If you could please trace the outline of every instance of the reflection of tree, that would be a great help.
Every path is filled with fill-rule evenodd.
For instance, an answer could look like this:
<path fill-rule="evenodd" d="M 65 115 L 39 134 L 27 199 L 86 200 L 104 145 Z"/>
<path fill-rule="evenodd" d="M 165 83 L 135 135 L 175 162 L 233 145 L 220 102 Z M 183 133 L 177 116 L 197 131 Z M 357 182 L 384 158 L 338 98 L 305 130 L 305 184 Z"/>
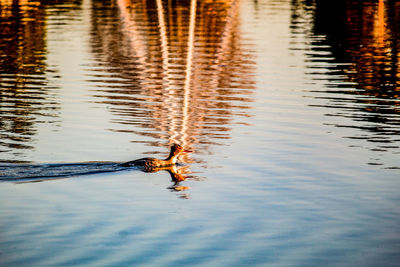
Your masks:
<path fill-rule="evenodd" d="M 145 136 L 177 142 L 191 146 L 198 144 L 205 146 L 212 143 L 219 143 L 218 139 L 229 138 L 229 125 L 235 116 L 247 116 L 247 110 L 253 88 L 252 74 L 254 63 L 241 42 L 239 28 L 238 1 L 167 1 L 155 0 L 139 1 L 119 0 L 115 6 L 105 6 L 104 1 L 94 1 L 93 26 L 93 51 L 104 65 L 104 74 L 93 75 L 93 80 L 103 82 L 104 89 L 98 90 L 97 96 L 103 98 L 102 103 L 110 104 L 112 112 L 117 115 L 115 121 L 125 128 L 116 130 L 132 132 Z M 104 17 L 119 17 L 120 21 L 104 21 Z M 139 126 L 135 132 L 129 125 Z"/>
<path fill-rule="evenodd" d="M 399 55 L 400 41 L 399 43 L 400 25 L 400 4 L 393 1 L 362 1 L 358 2 L 341 0 L 343 1 L 335 1 L 335 5 L 320 1 L 316 4 L 315 34 L 325 34 L 332 45 L 337 62 L 349 62 L 353 63 L 344 69 L 351 82 L 355 83 L 366 91 L 362 92 L 368 95 L 386 98 L 397 98 L 400 85 Z"/>
<path fill-rule="evenodd" d="M 353 125 L 336 125 L 340 127 L 353 127 L 362 130 L 362 134 L 353 138 L 362 138 L 372 142 L 384 143 L 397 141 L 397 137 L 400 133 L 399 105 L 400 81 L 400 3 L 396 1 L 353 1 L 342 0 L 338 1 L 293 1 L 294 9 L 293 24 L 299 23 L 297 17 L 301 12 L 313 14 L 313 29 L 312 36 L 325 36 L 325 38 L 312 39 L 311 51 L 308 55 L 309 66 L 313 74 L 318 75 L 317 69 L 318 63 L 326 62 L 335 67 L 330 69 L 325 69 L 325 74 L 332 75 L 327 86 L 332 88 L 323 92 L 333 95 L 325 97 L 330 101 L 324 106 L 334 108 L 338 112 L 328 115 L 346 117 L 358 122 Z M 333 59 L 330 55 L 324 56 L 327 46 L 332 53 Z"/>
<path fill-rule="evenodd" d="M 44 4 L 40 1 L 8 1 L 0 0 L 0 89 L 0 152 L 9 152 L 17 154 L 16 150 L 31 148 L 32 136 L 36 133 L 35 124 L 47 120 L 45 118 L 57 116 L 52 110 L 57 109 L 58 105 L 49 94 L 50 87 L 45 73 L 49 71 L 46 65 L 46 14 Z"/>

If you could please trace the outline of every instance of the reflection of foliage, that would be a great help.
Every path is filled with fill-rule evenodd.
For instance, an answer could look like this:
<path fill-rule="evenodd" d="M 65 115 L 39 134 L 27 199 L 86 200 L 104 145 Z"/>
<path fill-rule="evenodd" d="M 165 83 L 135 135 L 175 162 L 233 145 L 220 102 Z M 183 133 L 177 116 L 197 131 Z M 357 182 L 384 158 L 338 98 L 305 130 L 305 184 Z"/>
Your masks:
<path fill-rule="evenodd" d="M 379 4 L 375 1 L 364 1 L 360 2 L 346 1 L 341 0 L 334 3 L 327 1 L 317 1 L 315 21 L 315 34 L 324 34 L 332 48 L 336 61 L 340 63 L 353 63 L 343 68 L 343 72 L 349 77 L 350 82 L 356 83 L 358 88 L 365 89 L 362 93 L 369 96 L 380 97 L 387 99 L 398 99 L 400 90 L 400 77 L 399 60 L 400 42 L 398 37 L 400 36 L 400 4 L 393 1 L 385 1 L 385 5 Z"/>
<path fill-rule="evenodd" d="M 58 114 L 53 111 L 59 108 L 51 92 L 54 86 L 49 86 L 48 73 L 52 72 L 46 64 L 46 19 L 46 1 L 6 1 L 0 0 L 0 88 L 0 151 L 5 152 L 17 153 L 14 149 L 31 149 L 32 136 L 36 134 L 35 124 L 52 121 Z"/>
<path fill-rule="evenodd" d="M 312 14 L 313 29 L 309 36 L 325 36 L 325 38 L 318 38 L 312 39 L 311 51 L 307 54 L 311 75 L 315 75 L 318 80 L 321 72 L 330 75 L 327 86 L 331 89 L 320 92 L 326 95 L 318 97 L 329 100 L 323 107 L 334 108 L 337 112 L 326 115 L 351 118 L 354 123 L 350 125 L 342 124 L 334 124 L 339 127 L 350 127 L 362 130 L 361 135 L 348 138 L 365 139 L 372 142 L 386 143 L 397 142 L 400 131 L 399 107 L 400 89 L 400 40 L 400 4 L 395 1 L 354 1 L 341 0 L 337 1 L 294 1 L 295 5 Z M 329 62 L 335 68 L 316 70 L 320 62 Z M 326 53 L 327 46 L 333 55 Z"/>
<path fill-rule="evenodd" d="M 11 6 L 6 6 L 2 4 L 1 20 L 0 55 L 0 85 L 1 89 L 0 94 L 0 127 L 1 147 L 9 149 L 27 149 L 32 147 L 27 145 L 35 131 L 32 126 L 35 120 L 35 115 L 39 113 L 42 108 L 40 103 L 45 101 L 45 97 L 40 89 L 47 83 L 44 76 L 45 62 L 45 43 L 44 10 L 36 5 L 36 2 L 21 6 L 15 3 Z"/>

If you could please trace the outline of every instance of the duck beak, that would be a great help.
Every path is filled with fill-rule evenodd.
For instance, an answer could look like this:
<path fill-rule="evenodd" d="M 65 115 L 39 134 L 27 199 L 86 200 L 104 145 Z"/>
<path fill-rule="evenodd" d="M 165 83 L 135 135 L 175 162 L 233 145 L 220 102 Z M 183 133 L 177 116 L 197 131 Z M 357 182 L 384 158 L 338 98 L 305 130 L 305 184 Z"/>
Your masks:
<path fill-rule="evenodd" d="M 193 152 L 194 151 L 186 150 L 181 151 L 187 153 Z"/>

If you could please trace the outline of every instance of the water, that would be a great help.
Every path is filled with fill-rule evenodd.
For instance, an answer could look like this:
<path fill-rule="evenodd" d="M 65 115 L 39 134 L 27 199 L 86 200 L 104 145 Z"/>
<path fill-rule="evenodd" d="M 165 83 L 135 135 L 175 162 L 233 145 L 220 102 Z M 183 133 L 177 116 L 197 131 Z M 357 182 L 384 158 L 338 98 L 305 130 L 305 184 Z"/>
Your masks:
<path fill-rule="evenodd" d="M 78 0 L 74 1 L 20 1 L 20 6 L 1 0 L 0 13 L 0 163 L 0 266 L 36 265 L 149 266 L 249 266 L 322 266 L 397 266 L 400 258 L 399 205 L 400 200 L 399 33 L 400 4 L 395 1 L 335 1 L 335 5 L 320 1 L 123 1 Z M 136 169 L 120 169 L 114 164 L 150 155 L 165 157 L 172 142 L 178 142 L 194 152 L 180 158 L 182 163 L 177 169 L 146 173 Z"/>

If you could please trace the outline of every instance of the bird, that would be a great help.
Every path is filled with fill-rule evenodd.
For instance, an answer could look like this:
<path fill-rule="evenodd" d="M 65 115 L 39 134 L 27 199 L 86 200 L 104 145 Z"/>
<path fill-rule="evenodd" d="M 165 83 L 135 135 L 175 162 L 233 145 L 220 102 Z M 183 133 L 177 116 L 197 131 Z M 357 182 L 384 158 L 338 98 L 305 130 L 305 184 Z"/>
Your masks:
<path fill-rule="evenodd" d="M 172 166 L 176 164 L 180 153 L 187 153 L 192 152 L 192 151 L 184 149 L 181 145 L 175 143 L 171 147 L 170 153 L 168 157 L 165 160 L 148 157 L 149 158 L 143 158 L 123 163 L 122 164 L 123 167 L 129 167 L 136 166 L 148 169 Z"/>

